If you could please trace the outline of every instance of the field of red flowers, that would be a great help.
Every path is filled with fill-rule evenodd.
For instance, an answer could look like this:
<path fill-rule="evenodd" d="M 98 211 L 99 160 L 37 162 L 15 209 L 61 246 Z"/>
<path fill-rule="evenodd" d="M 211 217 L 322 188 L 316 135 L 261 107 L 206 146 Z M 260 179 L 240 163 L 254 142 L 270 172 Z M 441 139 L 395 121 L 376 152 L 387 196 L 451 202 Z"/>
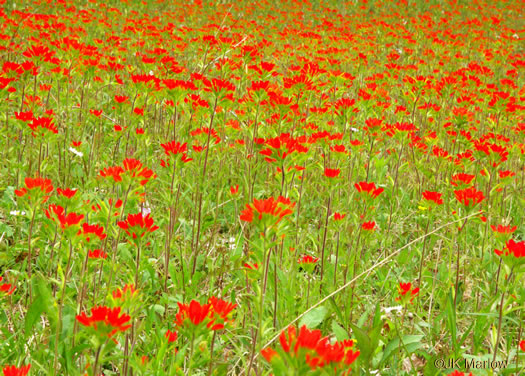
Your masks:
<path fill-rule="evenodd" d="M 276 375 L 517 375 L 525 373 L 525 110 L 523 2 L 516 0 L 377 0 L 307 0 L 246 2 L 99 0 L 0 0 L 0 367 L 4 376 L 43 375 Z"/>

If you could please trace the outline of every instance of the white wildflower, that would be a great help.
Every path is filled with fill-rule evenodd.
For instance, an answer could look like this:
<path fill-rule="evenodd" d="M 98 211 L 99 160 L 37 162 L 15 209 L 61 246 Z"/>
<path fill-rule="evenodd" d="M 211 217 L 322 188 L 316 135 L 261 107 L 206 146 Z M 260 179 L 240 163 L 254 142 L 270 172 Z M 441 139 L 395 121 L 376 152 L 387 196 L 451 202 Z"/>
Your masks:
<path fill-rule="evenodd" d="M 79 151 L 72 147 L 71 148 L 70 146 L 69 151 L 80 157 L 84 156 L 83 155 L 83 153 Z"/>

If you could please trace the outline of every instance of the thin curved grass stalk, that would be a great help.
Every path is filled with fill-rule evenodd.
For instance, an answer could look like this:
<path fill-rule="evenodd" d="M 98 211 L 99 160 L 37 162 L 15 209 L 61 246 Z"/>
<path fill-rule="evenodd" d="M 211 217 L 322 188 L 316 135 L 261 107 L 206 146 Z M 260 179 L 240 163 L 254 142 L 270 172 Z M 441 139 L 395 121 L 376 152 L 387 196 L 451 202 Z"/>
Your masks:
<path fill-rule="evenodd" d="M 403 250 L 413 244 L 435 233 L 444 228 L 461 221 L 480 214 L 480 212 L 477 212 L 458 219 L 438 227 L 427 234 L 419 237 L 406 244 L 406 245 L 396 250 L 387 256 L 381 261 L 379 261 L 380 257 L 376 260 L 377 262 L 372 266 L 358 275 L 348 282 L 338 288 L 310 307 L 278 331 L 262 348 L 266 348 L 279 338 L 282 331 L 298 321 L 308 313 L 345 289 L 364 276 L 368 277 L 374 270 L 390 261 L 395 256 Z M 258 352 L 255 356 L 256 358 L 259 354 Z"/>

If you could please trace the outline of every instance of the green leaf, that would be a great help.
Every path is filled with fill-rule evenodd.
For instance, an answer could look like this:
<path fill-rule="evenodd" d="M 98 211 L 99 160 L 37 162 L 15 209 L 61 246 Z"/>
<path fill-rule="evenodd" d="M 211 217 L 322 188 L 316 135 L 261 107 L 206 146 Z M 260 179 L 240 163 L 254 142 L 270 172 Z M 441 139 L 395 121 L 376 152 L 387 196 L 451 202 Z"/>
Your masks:
<path fill-rule="evenodd" d="M 355 325 L 350 323 L 350 325 L 352 332 L 355 337 L 357 341 L 357 348 L 360 350 L 361 354 L 360 356 L 364 359 L 367 365 L 372 354 L 372 344 L 370 338 L 364 329 L 360 328 Z"/>
<path fill-rule="evenodd" d="M 341 341 L 349 339 L 349 336 L 346 330 L 339 325 L 336 321 L 332 321 L 332 326 L 331 326 L 333 334 L 334 333 L 337 340 L 337 341 Z"/>
<path fill-rule="evenodd" d="M 34 300 L 30 306 L 25 317 L 25 326 L 24 324 L 25 332 L 26 339 L 31 334 L 31 330 L 42 314 L 45 310 L 45 306 L 44 301 L 37 296 L 35 296 Z"/>
<path fill-rule="evenodd" d="M 316 328 L 324 319 L 327 313 L 327 309 L 323 306 L 321 306 L 314 309 L 309 312 L 301 319 L 299 323 L 299 327 L 301 327 L 305 324 L 308 328 L 312 329 Z"/>
<path fill-rule="evenodd" d="M 410 354 L 423 346 L 421 339 L 425 336 L 421 335 L 405 335 L 402 339 L 402 344 L 398 337 L 394 339 L 388 343 L 383 352 L 383 356 L 379 364 L 381 364 L 388 360 L 389 357 L 393 355 L 396 351 L 400 350 L 404 351 L 405 349 Z"/>

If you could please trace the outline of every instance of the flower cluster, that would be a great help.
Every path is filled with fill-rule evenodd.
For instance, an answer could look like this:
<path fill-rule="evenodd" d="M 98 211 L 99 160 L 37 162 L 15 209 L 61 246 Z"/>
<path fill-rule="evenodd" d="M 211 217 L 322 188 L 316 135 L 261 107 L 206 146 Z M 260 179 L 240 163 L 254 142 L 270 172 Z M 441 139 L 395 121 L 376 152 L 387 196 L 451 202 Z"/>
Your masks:
<path fill-rule="evenodd" d="M 126 221 L 120 221 L 116 224 L 130 236 L 134 240 L 138 241 L 144 237 L 147 233 L 151 233 L 155 231 L 160 228 L 154 224 L 154 220 L 148 214 L 145 216 L 141 213 L 136 214 L 128 214 Z"/>
<path fill-rule="evenodd" d="M 174 322 L 179 332 L 186 333 L 190 332 L 194 334 L 199 333 L 205 328 L 212 330 L 219 330 L 224 328 L 225 323 L 229 320 L 228 316 L 237 305 L 212 296 L 207 303 L 209 304 L 201 304 L 197 301 L 193 300 L 188 304 L 178 303 L 179 311 L 176 315 Z"/>
<path fill-rule="evenodd" d="M 400 282 L 399 284 L 398 291 L 399 295 L 396 299 L 396 301 L 400 301 L 406 304 L 408 302 L 412 303 L 415 297 L 418 296 L 419 292 L 419 288 L 418 287 L 412 288 L 412 284 L 410 282 L 406 283 Z"/>
<path fill-rule="evenodd" d="M 13 293 L 16 288 L 16 286 L 11 285 L 13 284 L 6 283 L 2 283 L 4 284 L 0 284 L 0 297 L 1 295 L 1 294 L 10 295 Z M 3 277 L 0 276 L 0 282 L 2 282 L 3 278 Z"/>
<path fill-rule="evenodd" d="M 92 328 L 98 337 L 101 338 L 107 337 L 111 338 L 118 332 L 124 332 L 132 326 L 128 323 L 132 318 L 126 314 L 121 314 L 121 307 L 110 308 L 106 306 L 99 306 L 91 309 L 91 316 L 87 316 L 85 312 L 83 312 L 75 317 L 77 321 L 84 326 Z"/>
<path fill-rule="evenodd" d="M 29 364 L 25 366 L 23 366 L 17 367 L 13 365 L 9 366 L 4 366 L 3 369 L 3 375 L 6 376 L 26 376 L 29 372 L 31 365 Z"/>
<path fill-rule="evenodd" d="M 292 214 L 295 206 L 289 199 L 279 196 L 276 200 L 272 197 L 264 200 L 260 200 L 254 199 L 252 204 L 246 204 L 246 208 L 240 213 L 240 219 L 247 222 L 254 222 L 254 217 L 261 226 L 265 229 L 277 224 L 286 216 Z"/>
<path fill-rule="evenodd" d="M 506 247 L 502 250 L 495 249 L 494 251 L 498 256 L 502 257 L 503 261 L 510 267 L 519 266 L 525 264 L 525 241 L 516 242 L 515 240 L 511 239 L 506 242 Z"/>
<path fill-rule="evenodd" d="M 360 352 L 354 349 L 353 341 L 347 340 L 339 342 L 331 343 L 329 337 L 323 337 L 320 330 L 311 330 L 304 326 L 301 327 L 298 332 L 294 326 L 290 326 L 280 334 L 279 340 L 281 347 L 276 350 L 269 348 L 264 349 L 260 352 L 266 360 L 271 363 L 275 376 L 293 374 L 301 375 L 316 370 L 324 369 L 334 371 L 329 374 L 347 374 L 350 370 L 350 366 L 359 356 Z"/>

